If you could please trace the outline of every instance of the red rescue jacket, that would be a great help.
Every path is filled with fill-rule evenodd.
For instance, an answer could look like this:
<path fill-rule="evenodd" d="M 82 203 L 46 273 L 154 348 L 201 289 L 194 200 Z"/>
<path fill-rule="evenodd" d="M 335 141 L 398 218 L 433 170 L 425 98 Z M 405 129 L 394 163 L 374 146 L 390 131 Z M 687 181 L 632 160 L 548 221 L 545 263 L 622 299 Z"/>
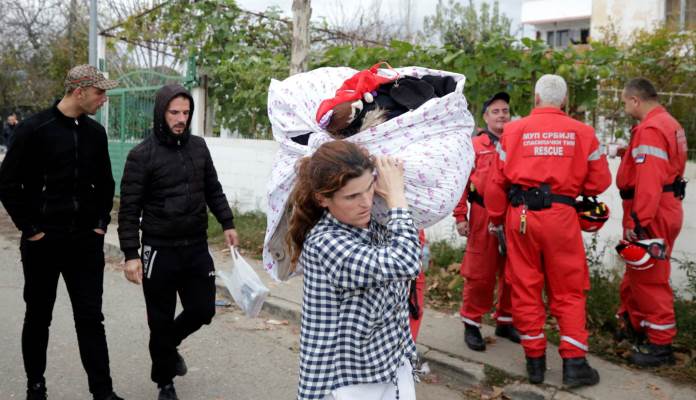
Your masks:
<path fill-rule="evenodd" d="M 624 214 L 623 221 L 624 228 L 635 229 L 635 224 L 631 216 L 632 212 L 636 214 L 641 226 L 645 227 L 649 226 L 658 209 L 663 193 L 663 186 L 672 184 L 677 176 L 684 176 L 687 157 L 687 143 L 684 129 L 662 106 L 658 106 L 649 112 L 640 124 L 633 128 L 629 145 L 622 159 L 616 178 L 617 187 L 621 190 L 634 189 L 634 199 L 623 201 Z"/>
<path fill-rule="evenodd" d="M 453 211 L 453 215 L 457 223 L 467 220 L 468 208 L 468 197 L 472 187 L 483 197 L 489 177 L 489 173 L 497 157 L 496 149 L 496 145 L 488 134 L 483 133 L 472 139 L 475 155 L 474 168 L 473 168 L 464 192 L 459 202 Z"/>
<path fill-rule="evenodd" d="M 498 149 L 498 156 L 485 192 L 486 206 L 489 216 L 495 225 L 502 224 L 508 205 L 507 194 L 511 184 L 518 185 L 525 189 L 539 186 L 544 183 L 549 184 L 553 194 L 576 197 L 582 194 L 592 196 L 602 193 L 611 183 L 611 175 L 605 155 L 600 152 L 598 141 L 593 128 L 569 117 L 558 108 L 535 108 L 528 117 L 506 124 Z"/>

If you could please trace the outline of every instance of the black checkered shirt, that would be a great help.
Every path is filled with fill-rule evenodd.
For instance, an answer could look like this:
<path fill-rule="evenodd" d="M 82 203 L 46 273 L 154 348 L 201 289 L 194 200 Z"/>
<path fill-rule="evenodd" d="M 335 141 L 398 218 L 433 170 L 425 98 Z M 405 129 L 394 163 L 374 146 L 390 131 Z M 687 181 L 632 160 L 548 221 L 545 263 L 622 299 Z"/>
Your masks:
<path fill-rule="evenodd" d="M 298 399 L 322 399 L 333 390 L 344 386 L 356 384 L 395 382 L 396 371 L 404 358 L 415 358 L 416 349 L 410 333 L 407 302 L 410 280 L 416 278 L 419 272 L 420 247 L 417 230 L 407 209 L 396 208 L 389 211 L 386 227 L 372 221 L 367 229 L 357 228 L 340 222 L 327 212 L 308 235 L 304 243 L 300 259 L 304 272 L 304 280 L 300 348 L 300 376 Z"/>

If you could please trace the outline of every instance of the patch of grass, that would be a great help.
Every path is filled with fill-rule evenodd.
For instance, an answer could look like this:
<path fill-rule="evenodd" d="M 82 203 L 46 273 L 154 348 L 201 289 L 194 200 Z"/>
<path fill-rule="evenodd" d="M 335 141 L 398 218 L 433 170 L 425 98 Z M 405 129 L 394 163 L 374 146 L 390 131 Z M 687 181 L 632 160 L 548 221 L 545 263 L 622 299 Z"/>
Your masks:
<path fill-rule="evenodd" d="M 605 270 L 595 269 L 590 271 L 590 283 L 591 287 L 587 297 L 587 324 L 590 330 L 602 332 L 613 333 L 617 327 L 615 315 L 620 302 L 619 291 L 621 277 L 615 272 L 608 272 Z"/>
<path fill-rule="evenodd" d="M 241 213 L 237 211 L 233 211 L 236 230 L 239 236 L 240 242 L 240 247 L 245 255 L 257 258 L 261 258 L 266 227 L 266 215 L 260 211 L 253 211 Z M 213 215 L 208 212 L 208 240 L 211 245 L 224 246 L 224 238 L 222 228 Z"/>
<path fill-rule="evenodd" d="M 429 244 L 430 248 L 432 262 L 434 266 L 444 268 L 448 267 L 454 263 L 461 263 L 465 250 L 463 246 L 456 247 L 451 245 L 447 240 L 439 240 Z"/>
<path fill-rule="evenodd" d="M 511 376 L 511 375 L 504 371 L 500 369 L 491 366 L 487 364 L 484 364 L 484 368 L 485 378 L 484 384 L 493 387 L 502 387 L 516 380 Z"/>
<path fill-rule="evenodd" d="M 426 274 L 428 305 L 437 309 L 444 309 L 448 311 L 452 311 L 458 309 L 461 299 L 461 292 L 464 281 L 460 273 L 460 266 L 464 251 L 464 247 L 456 247 L 443 240 L 430 243 L 431 260 L 432 262 L 430 267 Z"/>

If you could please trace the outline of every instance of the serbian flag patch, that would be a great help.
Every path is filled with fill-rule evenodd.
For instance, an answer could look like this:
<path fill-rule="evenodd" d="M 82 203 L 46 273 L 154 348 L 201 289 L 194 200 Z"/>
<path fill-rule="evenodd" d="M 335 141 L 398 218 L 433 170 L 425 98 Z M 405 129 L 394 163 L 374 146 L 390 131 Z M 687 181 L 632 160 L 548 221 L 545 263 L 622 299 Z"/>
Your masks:
<path fill-rule="evenodd" d="M 641 164 L 645 162 L 646 158 L 646 154 L 638 154 L 634 159 L 635 163 L 637 164 Z"/>

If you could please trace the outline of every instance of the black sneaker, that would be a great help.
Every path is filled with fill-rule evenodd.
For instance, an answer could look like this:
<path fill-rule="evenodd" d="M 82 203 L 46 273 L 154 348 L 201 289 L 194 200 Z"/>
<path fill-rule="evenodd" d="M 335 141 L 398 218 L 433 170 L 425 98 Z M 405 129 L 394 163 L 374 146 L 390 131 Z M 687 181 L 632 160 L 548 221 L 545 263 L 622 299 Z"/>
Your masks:
<path fill-rule="evenodd" d="M 656 367 L 664 365 L 673 365 L 675 362 L 673 351 L 671 345 L 656 345 L 651 343 L 647 343 L 636 347 L 628 360 L 633 364 L 639 367 Z"/>
<path fill-rule="evenodd" d="M 173 384 L 169 384 L 160 388 L 160 391 L 158 396 L 158 400 L 178 400 L 178 398 Z"/>
<path fill-rule="evenodd" d="M 521 340 L 518 332 L 514 326 L 510 324 L 500 324 L 496 326 L 495 333 L 496 336 L 506 338 L 511 341 L 515 343 L 520 343 Z"/>
<path fill-rule="evenodd" d="M 124 400 L 124 399 L 118 396 L 115 392 L 111 392 L 110 394 L 105 397 L 98 397 L 100 398 L 95 397 L 95 400 Z"/>
<path fill-rule="evenodd" d="M 545 378 L 546 364 L 546 358 L 544 354 L 543 356 L 534 358 L 530 357 L 526 357 L 526 367 L 528 375 L 529 382 L 533 384 L 539 384 L 543 383 Z"/>
<path fill-rule="evenodd" d="M 175 372 L 177 376 L 182 376 L 186 375 L 187 371 L 187 366 L 184 359 L 183 358 L 177 350 L 176 355 Z"/>
<path fill-rule="evenodd" d="M 47 390 L 44 382 L 39 382 L 41 383 L 29 384 L 27 390 L 27 395 L 26 400 L 47 400 Z"/>
<path fill-rule="evenodd" d="M 473 325 L 465 323 L 465 329 L 464 338 L 465 342 L 469 349 L 476 351 L 483 351 L 487 348 L 485 342 L 483 339 L 479 328 Z"/>
<path fill-rule="evenodd" d="M 583 386 L 588 386 L 597 384 L 600 380 L 598 372 L 590 366 L 585 357 L 580 357 L 578 358 L 569 358 L 563 359 L 563 383 L 566 387 L 571 388 Z"/>

